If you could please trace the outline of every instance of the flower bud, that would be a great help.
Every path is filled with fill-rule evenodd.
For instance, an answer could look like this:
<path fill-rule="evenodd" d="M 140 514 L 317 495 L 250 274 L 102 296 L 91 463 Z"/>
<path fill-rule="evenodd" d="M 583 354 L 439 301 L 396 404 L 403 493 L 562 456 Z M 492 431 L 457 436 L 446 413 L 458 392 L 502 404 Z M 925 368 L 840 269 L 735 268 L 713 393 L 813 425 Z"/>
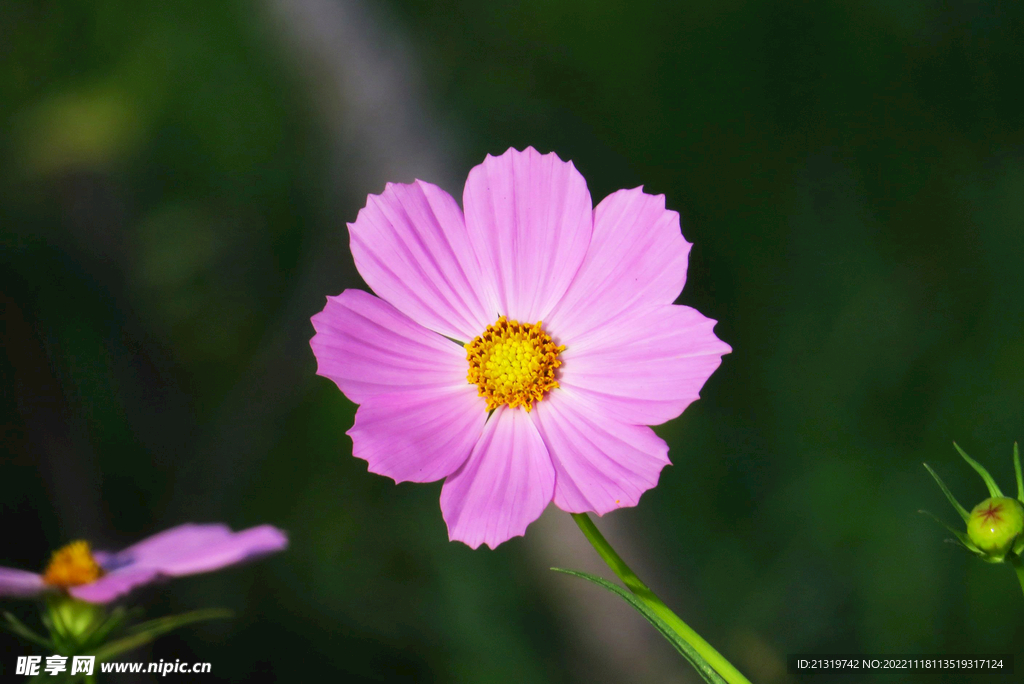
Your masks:
<path fill-rule="evenodd" d="M 107 610 L 101 605 L 85 602 L 63 594 L 55 594 L 48 597 L 47 607 L 51 623 L 61 635 L 65 639 L 73 643 L 81 643 L 91 635 L 107 618 Z"/>
<path fill-rule="evenodd" d="M 967 525 L 968 536 L 973 544 L 988 556 L 1001 560 L 1013 547 L 1015 543 L 1024 531 L 1024 506 L 1016 499 L 1005 497 L 994 497 L 982 501 L 971 511 Z"/>

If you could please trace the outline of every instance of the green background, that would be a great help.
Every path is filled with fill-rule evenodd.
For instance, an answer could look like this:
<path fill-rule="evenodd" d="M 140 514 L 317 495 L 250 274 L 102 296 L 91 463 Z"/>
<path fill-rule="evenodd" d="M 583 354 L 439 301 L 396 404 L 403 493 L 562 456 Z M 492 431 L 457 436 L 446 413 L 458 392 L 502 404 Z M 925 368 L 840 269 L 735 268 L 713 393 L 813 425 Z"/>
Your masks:
<path fill-rule="evenodd" d="M 555 564 L 600 570 L 565 515 L 555 512 L 494 552 L 448 542 L 437 501 L 441 484 L 396 486 L 351 457 L 352 404 L 315 372 L 309 317 L 345 287 L 364 287 L 353 268 L 344 225 L 386 181 L 431 180 L 460 198 L 465 175 L 487 154 L 530 145 L 575 161 L 596 201 L 615 190 L 642 184 L 680 214 L 692 251 L 683 302 L 720 321 L 715 331 L 734 349 L 684 416 L 658 428 L 675 463 L 635 510 L 614 512 L 598 523 L 671 605 L 757 683 L 789 682 L 784 662 L 790 653 L 1016 653 L 1023 673 L 1024 599 L 1009 567 L 986 565 L 942 541 L 949 535 L 917 509 L 958 520 L 920 463 L 930 462 L 969 509 L 985 496 L 985 488 L 951 448 L 954 439 L 1011 489 L 1011 444 L 1022 437 L 1024 260 L 1024 4 L 1008 2 L 635 2 L 535 0 L 520 3 L 308 0 L 248 2 L 6 2 L 0 4 L 0 272 L 3 319 L 0 565 L 39 569 L 53 548 L 82 536 L 111 549 L 185 521 L 225 521 L 237 528 L 268 522 L 289 530 L 289 551 L 256 564 L 135 594 L 150 616 L 214 605 L 237 610 L 234 621 L 185 631 L 132 658 L 209 661 L 217 681 L 693 682 L 672 648 L 612 596 L 545 569 Z M 1023 675 L 860 674 L 812 681 L 1011 682 Z M 26 647 L 0 635 L 0 672 L 7 676 Z M 2 603 L 30 621 L 32 604 Z"/>

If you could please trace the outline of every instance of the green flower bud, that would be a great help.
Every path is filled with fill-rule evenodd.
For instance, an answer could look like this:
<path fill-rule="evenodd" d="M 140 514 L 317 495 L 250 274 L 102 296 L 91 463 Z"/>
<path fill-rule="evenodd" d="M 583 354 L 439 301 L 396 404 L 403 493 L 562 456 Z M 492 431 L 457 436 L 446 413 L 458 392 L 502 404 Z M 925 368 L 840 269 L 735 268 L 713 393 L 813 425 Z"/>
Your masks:
<path fill-rule="evenodd" d="M 979 549 L 987 555 L 1001 560 L 1013 548 L 1014 544 L 1024 532 L 1024 506 L 1016 499 L 1005 497 L 994 497 L 982 501 L 971 511 L 967 525 L 967 531 L 971 542 Z"/>
<path fill-rule="evenodd" d="M 82 601 L 63 594 L 56 594 L 49 597 L 47 601 L 47 607 L 52 628 L 64 641 L 74 643 L 82 643 L 107 619 L 107 612 L 103 606 Z"/>

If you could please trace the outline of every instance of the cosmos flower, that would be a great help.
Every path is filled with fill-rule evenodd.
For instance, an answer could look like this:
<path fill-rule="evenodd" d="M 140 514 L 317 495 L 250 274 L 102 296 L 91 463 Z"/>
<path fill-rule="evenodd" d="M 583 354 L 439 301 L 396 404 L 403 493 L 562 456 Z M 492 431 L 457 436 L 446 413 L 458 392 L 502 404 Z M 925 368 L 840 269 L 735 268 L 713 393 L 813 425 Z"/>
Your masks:
<path fill-rule="evenodd" d="M 672 304 L 684 286 L 689 246 L 681 234 L 678 214 L 665 208 L 664 197 L 645 194 L 641 188 L 616 191 L 594 208 L 585 180 L 571 163 L 530 148 L 488 158 L 470 172 L 463 194 L 464 212 L 450 195 L 430 183 L 388 184 L 381 195 L 372 195 L 349 228 L 355 266 L 376 295 L 349 289 L 332 298 L 312 320 L 316 333 L 311 342 L 320 374 L 332 380 L 359 407 L 351 431 L 354 455 L 369 462 L 369 471 L 401 481 L 428 482 L 445 478 L 440 502 L 451 540 L 493 547 L 524 532 L 552 500 L 562 511 L 603 513 L 637 503 L 642 493 L 655 486 L 667 459 L 667 444 L 648 427 L 678 416 L 693 400 L 730 347 L 713 335 L 714 322 L 689 307 Z"/>
<path fill-rule="evenodd" d="M 0 597 L 33 597 L 51 591 L 64 590 L 75 598 L 94 603 L 108 603 L 137 587 L 164 579 L 213 571 L 282 550 L 287 546 L 287 538 L 281 530 L 266 524 L 235 533 L 222 524 L 186 524 L 165 531 L 141 541 L 117 553 L 92 551 L 87 541 L 74 542 L 54 552 L 50 563 L 42 574 L 0 566 Z"/>

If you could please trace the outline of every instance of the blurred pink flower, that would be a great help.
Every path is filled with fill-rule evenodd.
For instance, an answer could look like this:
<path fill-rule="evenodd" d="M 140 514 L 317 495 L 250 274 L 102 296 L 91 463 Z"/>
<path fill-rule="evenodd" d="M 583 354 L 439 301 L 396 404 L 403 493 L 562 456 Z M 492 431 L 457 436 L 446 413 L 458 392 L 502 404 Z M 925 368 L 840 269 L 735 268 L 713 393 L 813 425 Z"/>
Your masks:
<path fill-rule="evenodd" d="M 47 569 L 41 574 L 0 566 L 0 596 L 17 597 L 31 597 L 57 589 L 64 589 L 73 597 L 93 603 L 108 603 L 137 587 L 163 579 L 213 571 L 282 550 L 287 546 L 287 538 L 281 530 L 266 524 L 235 533 L 222 524 L 186 524 L 162 532 L 116 553 L 92 552 L 87 542 L 74 542 L 55 552 Z"/>
<path fill-rule="evenodd" d="M 488 158 L 470 172 L 463 194 L 464 213 L 450 195 L 430 183 L 388 184 L 382 195 L 372 195 L 349 228 L 355 266 L 377 296 L 351 289 L 331 298 L 312 320 L 316 333 L 311 342 L 320 374 L 332 380 L 359 407 L 351 434 L 354 456 L 368 461 L 370 471 L 402 481 L 427 482 L 445 478 L 440 501 L 450 538 L 477 548 L 482 542 L 492 547 L 523 533 L 552 500 L 563 511 L 604 513 L 619 507 L 636 505 L 642 493 L 655 486 L 667 460 L 667 444 L 648 427 L 676 417 L 691 403 L 730 347 L 713 335 L 714 322 L 691 308 L 672 304 L 684 286 L 689 246 L 681 234 L 678 214 L 665 208 L 664 197 L 645 194 L 641 188 L 616 191 L 594 208 L 585 181 L 571 163 L 530 148 Z"/>

